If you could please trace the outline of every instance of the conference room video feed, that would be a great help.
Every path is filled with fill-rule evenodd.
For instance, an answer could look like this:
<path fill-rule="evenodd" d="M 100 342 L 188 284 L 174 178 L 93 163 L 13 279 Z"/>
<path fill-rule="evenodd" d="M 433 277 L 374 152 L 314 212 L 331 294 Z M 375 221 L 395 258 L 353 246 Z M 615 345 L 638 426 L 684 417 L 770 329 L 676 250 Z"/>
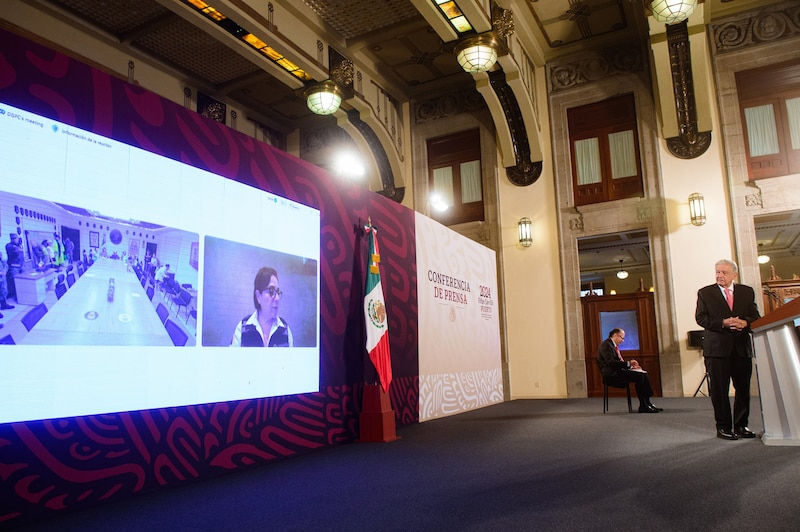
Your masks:
<path fill-rule="evenodd" d="M 13 212 L 13 216 L 3 216 L 4 221 L 13 219 L 13 225 L 0 228 L 5 237 L 2 252 L 7 267 L 4 277 L 5 290 L 0 286 L 3 319 L 0 334 L 1 343 L 22 345 L 191 346 L 196 344 L 199 234 L 141 221 L 123 220 L 84 208 L 0 191 L 0 212 Z"/>
<path fill-rule="evenodd" d="M 206 235 L 204 243 L 204 277 L 202 339 L 202 346 L 317 348 L 318 330 L 318 262 L 315 258 L 303 257 Z"/>

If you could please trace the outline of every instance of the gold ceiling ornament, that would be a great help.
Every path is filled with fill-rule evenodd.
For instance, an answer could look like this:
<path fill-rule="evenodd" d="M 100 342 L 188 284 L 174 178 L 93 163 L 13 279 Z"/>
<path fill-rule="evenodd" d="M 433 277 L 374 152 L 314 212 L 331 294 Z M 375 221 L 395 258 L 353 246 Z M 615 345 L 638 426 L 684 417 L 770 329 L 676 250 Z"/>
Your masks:
<path fill-rule="evenodd" d="M 505 39 L 514 34 L 515 30 L 513 15 L 513 11 L 511 10 L 497 8 L 492 21 L 493 30 L 499 35 Z"/>
<path fill-rule="evenodd" d="M 354 63 L 348 59 L 344 59 L 337 65 L 331 69 L 330 74 L 331 79 L 339 86 L 347 86 L 352 85 L 354 77 Z"/>

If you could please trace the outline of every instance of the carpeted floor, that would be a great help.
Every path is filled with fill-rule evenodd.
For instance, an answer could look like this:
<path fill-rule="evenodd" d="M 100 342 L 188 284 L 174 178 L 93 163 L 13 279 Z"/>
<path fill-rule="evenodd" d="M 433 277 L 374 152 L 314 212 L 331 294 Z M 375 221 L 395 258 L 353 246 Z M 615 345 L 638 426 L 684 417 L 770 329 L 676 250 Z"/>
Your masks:
<path fill-rule="evenodd" d="M 800 447 L 765 446 L 758 440 L 725 441 L 716 438 L 710 399 L 702 398 L 656 398 L 665 411 L 657 414 L 628 414 L 624 399 L 611 398 L 611 412 L 602 415 L 602 399 L 519 400 L 398 430 L 401 439 L 391 443 L 350 444 L 188 486 L 147 494 L 40 523 L 25 530 L 61 530 L 124 531 L 161 530 L 257 531 L 356 530 L 547 530 L 572 531 L 797 530 L 800 525 Z M 758 399 L 754 397 L 750 428 L 757 432 L 762 429 Z"/>

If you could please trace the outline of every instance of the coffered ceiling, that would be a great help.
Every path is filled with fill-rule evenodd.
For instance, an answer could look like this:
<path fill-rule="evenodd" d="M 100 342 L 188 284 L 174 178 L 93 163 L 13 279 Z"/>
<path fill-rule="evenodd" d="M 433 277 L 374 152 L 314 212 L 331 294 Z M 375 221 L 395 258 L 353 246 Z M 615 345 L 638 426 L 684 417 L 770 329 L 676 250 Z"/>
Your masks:
<path fill-rule="evenodd" d="M 283 132 L 294 130 L 306 120 L 319 120 L 308 111 L 301 89 L 278 78 L 255 57 L 242 53 L 240 41 L 231 34 L 214 30 L 200 13 L 191 11 L 182 0 L 22 0 L 36 9 L 64 20 L 134 57 L 141 57 L 155 62 L 210 96 L 244 110 L 253 119 Z M 206 0 L 206 4 L 223 12 L 232 10 L 232 6 L 253 12 L 262 21 L 273 22 L 268 13 L 271 6 L 279 5 L 320 33 L 324 33 L 342 55 L 357 62 L 360 57 L 370 61 L 393 97 L 399 102 L 474 87 L 473 78 L 461 70 L 451 51 L 454 41 L 444 42 L 428 22 L 432 13 L 438 16 L 431 0 L 276 0 L 257 3 L 244 0 Z M 641 41 L 647 38 L 646 12 L 644 0 L 498 0 L 500 6 L 513 9 L 516 34 L 524 41 L 534 62 L 540 66 L 556 57 L 587 47 L 600 47 L 612 42 Z M 737 9 L 746 9 L 768 0 L 712 0 L 704 2 L 708 9 L 726 14 Z M 305 49 L 305 54 L 312 58 L 317 51 Z M 282 21 L 273 21 L 280 32 Z M 475 0 L 463 0 L 460 4 L 472 4 Z M 237 22 L 245 26 L 251 22 L 242 20 Z"/>
<path fill-rule="evenodd" d="M 213 30 L 201 14 L 189 11 L 181 0 L 138 0 L 134 2 L 103 0 L 23 0 L 31 7 L 66 21 L 132 56 L 154 61 L 210 96 L 242 109 L 250 116 L 281 131 L 294 130 L 300 122 L 316 119 L 307 109 L 301 90 L 276 77 L 253 57 L 241 52 L 241 43 L 232 35 Z M 452 52 L 454 41 L 445 42 L 428 23 L 416 6 L 433 12 L 433 2 L 417 0 L 276 0 L 265 4 L 259 11 L 264 18 L 270 4 L 282 4 L 296 16 L 327 36 L 342 55 L 355 61 L 362 57 L 370 61 L 396 100 L 402 101 L 474 87 L 474 80 L 459 67 Z M 516 29 L 529 43 L 538 64 L 587 44 L 599 47 L 604 41 L 646 38 L 643 7 L 637 0 L 529 0 L 503 3 L 518 7 L 514 14 Z M 252 8 L 253 2 L 207 0 L 207 4 L 224 12 L 232 6 Z M 312 57 L 315 50 L 305 50 Z"/>

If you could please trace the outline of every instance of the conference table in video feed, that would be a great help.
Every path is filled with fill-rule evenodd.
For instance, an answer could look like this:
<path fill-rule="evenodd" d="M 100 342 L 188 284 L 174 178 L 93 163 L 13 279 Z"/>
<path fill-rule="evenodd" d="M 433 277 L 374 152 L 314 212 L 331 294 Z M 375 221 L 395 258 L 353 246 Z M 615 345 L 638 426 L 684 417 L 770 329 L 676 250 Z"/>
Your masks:
<path fill-rule="evenodd" d="M 136 276 L 124 261 L 102 258 L 92 265 L 66 292 L 33 327 L 21 343 L 27 344 L 68 345 L 173 345 L 170 337 Z M 113 296 L 109 294 L 109 285 L 113 283 Z"/>

